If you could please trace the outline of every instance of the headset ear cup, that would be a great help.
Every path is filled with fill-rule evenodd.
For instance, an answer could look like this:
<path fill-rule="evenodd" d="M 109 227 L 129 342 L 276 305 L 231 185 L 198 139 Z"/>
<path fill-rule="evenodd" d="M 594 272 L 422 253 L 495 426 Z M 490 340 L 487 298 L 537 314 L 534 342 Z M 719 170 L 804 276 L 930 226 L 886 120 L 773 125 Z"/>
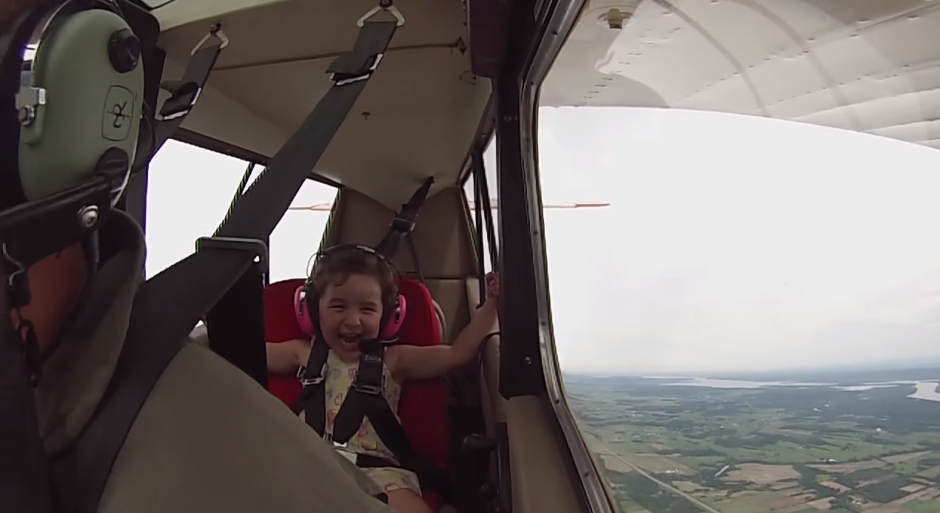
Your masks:
<path fill-rule="evenodd" d="M 404 296 L 399 294 L 397 307 L 394 310 L 388 317 L 381 331 L 380 338 L 384 340 L 391 340 L 397 337 L 400 331 L 407 313 L 407 302 Z"/>
<path fill-rule="evenodd" d="M 29 84 L 24 87 L 30 102 L 24 110 L 28 121 L 21 123 L 18 162 L 22 190 L 28 200 L 33 201 L 74 187 L 97 175 L 111 180 L 112 205 L 118 200 L 127 182 L 137 146 L 142 111 L 144 80 L 143 63 L 132 42 L 136 41 L 127 22 L 115 12 L 96 8 L 72 12 L 60 11 L 49 24 L 56 28 L 41 36 L 29 72 Z M 111 48 L 118 50 L 122 41 L 135 51 L 133 63 L 124 62 L 115 69 Z M 109 45 L 116 34 L 125 34 L 115 45 Z"/>
<path fill-rule="evenodd" d="M 297 288 L 294 294 L 294 311 L 298 325 L 304 333 L 311 337 L 315 334 L 315 330 L 314 320 L 311 314 L 310 303 L 310 297 L 306 292 L 306 286 L 302 286 Z"/>

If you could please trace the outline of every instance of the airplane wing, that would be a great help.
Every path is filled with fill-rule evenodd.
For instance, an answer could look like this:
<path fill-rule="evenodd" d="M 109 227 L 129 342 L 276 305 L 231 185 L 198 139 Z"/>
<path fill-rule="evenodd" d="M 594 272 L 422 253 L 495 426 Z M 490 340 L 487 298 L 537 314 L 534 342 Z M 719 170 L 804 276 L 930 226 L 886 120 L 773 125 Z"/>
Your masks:
<path fill-rule="evenodd" d="M 940 2 L 925 0 L 834 1 L 830 0 L 658 0 L 617 2 L 602 0 L 587 5 L 542 88 L 542 106 L 621 106 L 696 109 L 778 118 L 858 131 L 940 148 L 940 47 L 935 36 L 940 32 Z"/>

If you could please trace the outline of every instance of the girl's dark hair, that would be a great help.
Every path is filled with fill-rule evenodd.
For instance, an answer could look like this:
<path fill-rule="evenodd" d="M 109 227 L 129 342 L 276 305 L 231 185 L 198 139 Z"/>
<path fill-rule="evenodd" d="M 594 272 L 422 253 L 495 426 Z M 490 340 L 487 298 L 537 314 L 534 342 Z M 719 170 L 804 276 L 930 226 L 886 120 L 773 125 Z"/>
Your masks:
<path fill-rule="evenodd" d="M 331 249 L 319 257 L 315 264 L 311 278 L 311 290 L 321 299 L 330 285 L 339 286 L 346 282 L 350 275 L 365 275 L 375 278 L 379 283 L 381 288 L 383 307 L 387 308 L 391 305 L 398 294 L 396 284 L 395 271 L 387 261 L 375 254 L 353 246 Z"/>

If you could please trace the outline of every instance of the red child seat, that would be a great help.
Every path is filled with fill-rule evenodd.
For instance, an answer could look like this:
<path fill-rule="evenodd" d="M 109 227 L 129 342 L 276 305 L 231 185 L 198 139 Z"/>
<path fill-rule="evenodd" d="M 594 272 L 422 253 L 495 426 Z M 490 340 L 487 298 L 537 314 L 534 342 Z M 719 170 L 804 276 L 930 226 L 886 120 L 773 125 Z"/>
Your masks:
<path fill-rule="evenodd" d="M 449 427 L 447 413 L 447 386 L 445 378 L 404 382 L 398 412 L 404 430 L 417 454 L 448 472 L 449 466 Z M 399 290 L 408 303 L 408 309 L 399 334 L 400 343 L 423 346 L 442 344 L 436 311 L 429 290 L 419 281 L 403 278 L 399 284 Z M 293 309 L 293 299 L 295 290 L 304 283 L 304 279 L 292 279 L 269 284 L 264 293 L 265 311 L 266 341 L 274 343 L 307 338 L 297 322 Z M 292 406 L 300 393 L 301 385 L 295 376 L 269 374 L 269 391 L 288 406 Z M 441 498 L 430 492 L 424 492 L 424 500 L 436 511 L 442 504 Z"/>

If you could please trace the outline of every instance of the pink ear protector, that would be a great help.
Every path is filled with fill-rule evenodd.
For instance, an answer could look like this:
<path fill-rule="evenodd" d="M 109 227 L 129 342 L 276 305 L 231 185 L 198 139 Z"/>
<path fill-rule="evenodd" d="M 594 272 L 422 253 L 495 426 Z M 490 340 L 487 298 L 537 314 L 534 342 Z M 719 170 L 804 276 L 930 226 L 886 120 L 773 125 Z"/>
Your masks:
<path fill-rule="evenodd" d="M 308 299 L 313 296 L 307 292 L 310 285 L 309 279 L 306 283 L 295 290 L 293 299 L 294 311 L 298 323 L 304 333 L 313 338 L 317 331 L 311 309 L 319 306 L 314 304 L 308 304 Z M 392 312 L 386 312 L 382 315 L 387 317 L 380 331 L 379 338 L 384 341 L 394 340 L 398 335 L 406 315 L 407 303 L 404 297 L 400 294 L 396 294 L 396 300 L 390 308 L 386 306 Z M 350 245 L 363 251 L 373 254 L 390 265 L 383 256 L 377 253 L 371 248 L 364 246 Z M 328 253 L 345 246 L 338 246 L 324 251 L 318 256 L 321 258 Z M 310 272 L 311 280 L 314 273 Z"/>
<path fill-rule="evenodd" d="M 306 303 L 307 298 L 306 285 L 302 285 L 295 290 L 293 302 L 297 321 L 303 332 L 312 338 L 316 332 L 315 326 Z M 394 312 L 388 318 L 380 332 L 380 340 L 392 340 L 396 338 L 401 328 L 406 314 L 407 304 L 405 297 L 399 294 L 397 304 Z M 311 307 L 316 308 L 316 305 L 310 305 Z"/>

